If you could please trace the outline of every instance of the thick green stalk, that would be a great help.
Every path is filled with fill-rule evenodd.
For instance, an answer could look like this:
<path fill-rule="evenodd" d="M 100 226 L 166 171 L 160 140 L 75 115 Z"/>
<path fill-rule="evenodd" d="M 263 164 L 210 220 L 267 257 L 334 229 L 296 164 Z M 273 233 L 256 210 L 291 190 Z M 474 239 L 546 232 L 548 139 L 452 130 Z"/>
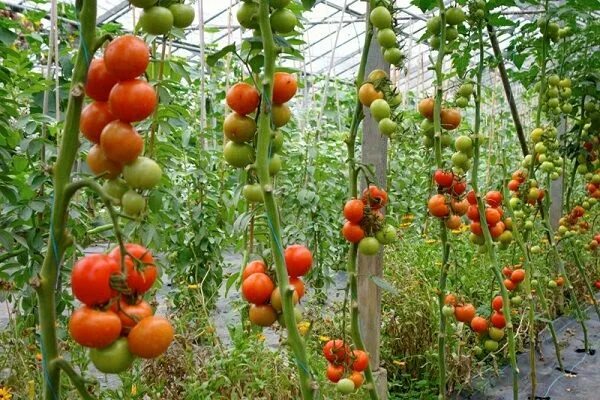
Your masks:
<path fill-rule="evenodd" d="M 450 247 L 448 241 L 448 235 L 447 228 L 443 220 L 440 220 L 440 236 L 442 247 L 442 264 L 440 269 L 440 273 L 438 287 L 439 329 L 438 336 L 438 354 L 439 392 L 438 399 L 443 400 L 447 399 L 446 386 L 446 323 L 447 325 L 446 317 L 442 311 L 445 297 Z M 443 93 L 443 84 L 444 80 L 443 69 L 443 61 L 445 53 L 446 39 L 446 18 L 444 0 L 438 2 L 440 13 L 440 45 L 438 51 L 435 67 L 435 87 L 434 118 L 434 142 L 435 160 L 437 168 L 443 169 L 441 138 L 442 134 L 441 119 L 441 113 Z"/>
<path fill-rule="evenodd" d="M 357 244 L 352 243 L 348 252 L 347 261 L 347 270 L 349 282 L 351 301 L 350 317 L 351 319 L 351 334 L 353 342 L 356 348 L 364 351 L 365 348 L 360 329 L 360 318 L 358 304 L 357 252 Z M 356 141 L 359 124 L 363 117 L 363 107 L 357 97 L 356 107 L 353 116 L 349 135 L 345 140 L 348 153 L 349 194 L 351 198 L 357 198 L 358 194 L 358 176 L 356 166 Z M 367 17 L 367 25 L 364 46 L 356 82 L 357 91 L 363 83 L 370 46 L 373 38 L 373 27 Z M 365 387 L 369 390 L 369 395 L 372 400 L 378 400 L 379 397 L 372 373 L 373 367 L 369 364 L 364 372 L 367 384 Z M 370 8 L 371 10 L 375 1 L 371 1 Z"/>
<path fill-rule="evenodd" d="M 91 51 L 95 46 L 96 0 L 86 0 L 81 2 L 80 18 L 81 42 L 74 69 L 62 137 L 56 162 L 53 168 L 53 199 L 50 235 L 48 247 L 39 276 L 33 282 L 38 297 L 39 319 L 44 376 L 44 400 L 55 400 L 60 398 L 60 363 L 55 362 L 59 357 L 56 329 L 56 305 L 55 290 L 60 266 L 66 247 L 71 244 L 71 240 L 66 231 L 67 212 L 65 191 L 71 179 L 71 171 L 78 152 L 79 142 L 79 122 L 84 96 L 84 87 L 88 66 L 93 55 Z"/>
<path fill-rule="evenodd" d="M 258 130 L 256 150 L 257 154 L 255 165 L 258 178 L 263 191 L 266 216 L 270 231 L 271 244 L 276 270 L 277 283 L 282 294 L 283 315 L 288 333 L 288 342 L 292 350 L 298 369 L 302 399 L 311 400 L 317 395 L 317 386 L 312 377 L 303 339 L 298 331 L 294 313 L 294 307 L 292 296 L 294 291 L 289 284 L 287 272 L 284 260 L 278 207 L 275 200 L 271 178 L 269 172 L 269 161 L 272 135 L 271 122 L 271 116 L 273 77 L 275 71 L 276 51 L 269 18 L 269 0 L 260 0 L 259 9 L 259 24 L 262 36 L 264 55 L 264 74 L 262 82 L 262 98 L 258 123 Z"/>
<path fill-rule="evenodd" d="M 596 299 L 595 294 L 590 281 L 586 273 L 585 272 L 585 268 L 577 251 L 573 248 L 572 252 L 575 262 L 577 268 L 584 282 L 589 295 L 596 313 L 600 321 L 600 309 L 598 303 Z"/>
<path fill-rule="evenodd" d="M 477 199 L 477 203 L 480 217 L 480 224 L 484 235 L 486 252 L 488 254 L 492 269 L 499 285 L 503 301 L 503 312 L 506 322 L 506 326 L 510 360 L 513 373 L 513 398 L 518 400 L 518 376 L 519 370 L 517 365 L 513 327 L 511 319 L 510 306 L 510 301 L 507 290 L 503 283 L 502 273 L 496 256 L 496 252 L 486 219 L 485 208 L 483 201 L 479 193 L 478 184 L 478 172 L 480 155 L 479 140 L 481 117 L 482 74 L 484 63 L 484 55 L 482 27 L 478 25 L 479 53 L 479 60 L 477 72 L 477 80 L 475 98 L 475 115 L 474 138 L 474 158 L 471 185 Z"/>

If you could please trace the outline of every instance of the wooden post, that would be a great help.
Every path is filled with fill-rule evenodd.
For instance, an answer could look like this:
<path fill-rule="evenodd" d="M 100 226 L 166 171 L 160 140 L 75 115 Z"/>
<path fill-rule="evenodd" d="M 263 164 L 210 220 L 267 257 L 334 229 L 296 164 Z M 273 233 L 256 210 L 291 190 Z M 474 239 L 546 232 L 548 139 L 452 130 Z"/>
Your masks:
<path fill-rule="evenodd" d="M 361 331 L 366 349 L 370 355 L 371 363 L 378 392 L 382 400 L 387 399 L 387 374 L 385 369 L 379 367 L 380 359 L 381 295 L 381 290 L 369 277 L 374 276 L 382 277 L 383 251 L 382 250 L 375 256 L 364 256 L 359 253 L 358 258 L 358 297 Z M 361 159 L 364 164 L 372 166 L 375 171 L 376 185 L 381 186 L 386 186 L 387 164 L 387 138 L 379 133 L 378 124 L 371 116 L 368 108 L 364 108 L 364 114 Z M 365 78 L 373 69 L 381 69 L 389 73 L 390 67 L 383 59 L 381 49 L 374 36 L 371 44 L 365 74 Z M 365 184 L 363 179 L 360 186 L 364 188 Z"/>

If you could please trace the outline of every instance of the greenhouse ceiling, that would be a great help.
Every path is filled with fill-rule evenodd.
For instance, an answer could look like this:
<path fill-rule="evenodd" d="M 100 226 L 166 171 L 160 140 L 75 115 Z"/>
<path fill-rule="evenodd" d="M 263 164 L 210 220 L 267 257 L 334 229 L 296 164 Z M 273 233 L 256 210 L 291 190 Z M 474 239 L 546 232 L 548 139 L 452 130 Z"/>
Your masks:
<path fill-rule="evenodd" d="M 309 12 L 305 13 L 304 28 L 304 39 L 306 43 L 303 62 L 288 61 L 288 66 L 302 70 L 307 74 L 351 80 L 357 70 L 364 41 L 366 2 L 361 0 L 317 0 L 316 6 Z M 196 18 L 191 28 L 185 30 L 185 40 L 174 40 L 172 44 L 172 53 L 201 62 L 201 44 L 204 43 L 216 49 L 241 40 L 243 33 L 234 15 L 241 0 L 196 0 Z M 428 45 L 417 43 L 418 38 L 422 35 L 428 15 L 424 15 L 419 8 L 410 4 L 410 0 L 395 0 L 396 17 L 402 27 L 401 32 L 404 42 L 404 51 L 408 60 L 404 68 L 395 74 L 399 87 L 409 89 L 426 88 L 431 76 Z M 121 24 L 124 28 L 133 30 L 134 24 L 139 16 L 139 11 L 129 5 L 129 1 L 117 0 L 106 0 L 98 3 L 98 25 L 113 22 Z M 6 0 L 2 2 L 19 11 L 26 9 L 51 10 L 51 1 Z M 538 12 L 529 6 L 504 8 L 503 13 L 514 19 L 533 19 Z M 501 47 L 508 43 L 509 35 L 500 36 Z M 68 3 L 73 4 L 75 0 L 59 1 L 59 3 Z"/>

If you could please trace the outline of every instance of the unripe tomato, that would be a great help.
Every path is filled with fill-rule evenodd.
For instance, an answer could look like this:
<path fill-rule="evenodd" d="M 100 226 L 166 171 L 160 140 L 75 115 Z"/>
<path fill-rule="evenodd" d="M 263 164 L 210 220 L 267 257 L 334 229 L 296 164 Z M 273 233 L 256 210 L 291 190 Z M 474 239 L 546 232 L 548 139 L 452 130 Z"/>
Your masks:
<path fill-rule="evenodd" d="M 310 269 L 313 261 L 311 251 L 303 245 L 294 244 L 287 247 L 284 252 L 284 256 L 288 275 L 291 277 L 297 277 L 305 275 Z"/>
<path fill-rule="evenodd" d="M 457 128 L 460 124 L 461 120 L 461 115 L 459 110 L 453 109 L 442 109 L 441 114 L 440 112 L 441 122 L 442 128 L 449 130 L 453 130 Z"/>
<path fill-rule="evenodd" d="M 118 80 L 118 77 L 112 74 L 107 68 L 103 58 L 92 59 L 88 70 L 85 88 L 86 95 L 97 101 L 104 102 L 108 101 L 109 94 L 113 86 L 117 84 Z"/>
<path fill-rule="evenodd" d="M 169 9 L 173 16 L 173 26 L 180 28 L 185 28 L 189 26 L 193 23 L 195 16 L 195 11 L 193 7 L 189 5 L 181 4 L 172 4 Z"/>
<path fill-rule="evenodd" d="M 101 372 L 109 374 L 118 374 L 130 368 L 134 360 L 134 356 L 129 350 L 128 342 L 126 338 L 118 339 L 108 346 L 100 349 L 92 348 L 89 353 L 90 359 L 96 368 Z"/>
<path fill-rule="evenodd" d="M 277 72 L 274 74 L 273 89 L 273 95 L 272 100 L 274 104 L 282 104 L 287 102 L 293 98 L 297 91 L 297 81 L 295 76 L 291 74 L 284 72 Z"/>
<path fill-rule="evenodd" d="M 120 319 L 114 312 L 98 310 L 85 306 L 83 306 L 74 311 L 69 320 L 69 332 L 74 341 L 85 347 L 98 348 L 103 348 L 109 345 L 118 339 L 122 328 Z"/>
<path fill-rule="evenodd" d="M 287 104 L 273 104 L 271 111 L 271 114 L 274 126 L 277 128 L 281 127 L 285 125 L 290 121 L 291 117 L 291 110 Z"/>
<path fill-rule="evenodd" d="M 484 345 L 484 349 L 488 352 L 493 352 L 497 350 L 499 346 L 499 343 L 496 341 L 489 339 L 490 340 L 485 340 Z"/>
<path fill-rule="evenodd" d="M 404 55 L 400 49 L 396 47 L 393 47 L 386 49 L 384 53 L 384 60 L 390 64 L 395 65 L 397 66 L 401 64 L 404 58 Z"/>
<path fill-rule="evenodd" d="M 455 143 L 455 147 L 457 151 L 467 154 L 471 154 L 473 150 L 473 144 L 472 140 L 469 136 L 463 135 L 456 138 Z"/>
<path fill-rule="evenodd" d="M 276 175 L 281 169 L 282 167 L 282 161 L 281 157 L 277 154 L 273 154 L 270 159 L 268 167 L 269 173 L 272 176 Z"/>
<path fill-rule="evenodd" d="M 165 35 L 169 33 L 173 26 L 174 22 L 174 17 L 172 13 L 168 8 L 159 6 L 152 6 L 152 7 L 145 9 L 140 17 L 139 22 L 143 30 L 148 33 L 154 35 Z"/>
<path fill-rule="evenodd" d="M 160 182 L 162 175 L 162 170 L 158 164 L 153 160 L 144 156 L 140 156 L 132 163 L 124 167 L 123 171 L 123 175 L 127 184 L 133 188 L 140 189 L 152 189 Z"/>
<path fill-rule="evenodd" d="M 139 8 L 148 8 L 152 6 L 157 3 L 158 0 L 130 0 L 131 5 L 132 5 Z"/>
<path fill-rule="evenodd" d="M 296 26 L 298 22 L 296 15 L 290 10 L 286 8 L 281 8 L 276 10 L 271 14 L 270 19 L 271 27 L 273 31 L 278 33 L 285 34 L 292 32 Z"/>
<path fill-rule="evenodd" d="M 458 202 L 457 200 L 453 198 L 450 203 L 453 213 L 459 216 L 462 216 L 466 214 L 468 210 L 469 206 L 468 200 L 464 199 Z"/>
<path fill-rule="evenodd" d="M 96 175 L 105 174 L 104 176 L 109 179 L 113 179 L 117 177 L 121 172 L 123 168 L 122 164 L 112 161 L 107 158 L 105 153 L 100 146 L 96 144 L 89 151 L 86 159 L 88 166 L 92 172 Z"/>
<path fill-rule="evenodd" d="M 383 119 L 391 117 L 391 110 L 389 104 L 383 99 L 375 99 L 370 106 L 370 111 L 372 116 L 375 120 L 379 122 Z"/>
<path fill-rule="evenodd" d="M 396 122 L 389 118 L 383 118 L 379 123 L 378 127 L 382 135 L 384 135 L 389 137 L 393 135 L 396 131 L 398 126 Z"/>
<path fill-rule="evenodd" d="M 157 97 L 156 92 L 152 86 L 146 81 L 139 79 L 132 79 L 134 80 L 122 81 L 114 86 L 109 95 L 109 102 L 110 110 L 115 117 L 124 122 L 131 122 L 142 121 L 151 115 L 155 110 L 157 103 Z"/>
<path fill-rule="evenodd" d="M 502 340 L 505 334 L 504 330 L 491 326 L 488 331 L 488 335 L 491 339 L 495 341 L 498 341 Z"/>
<path fill-rule="evenodd" d="M 117 179 L 106 180 L 103 185 L 102 188 L 105 194 L 111 197 L 114 204 L 119 204 L 120 200 L 124 193 L 128 191 L 128 186 L 125 181 L 119 178 L 115 178 Z"/>
<path fill-rule="evenodd" d="M 224 157 L 225 161 L 234 167 L 239 168 L 244 168 L 250 164 L 254 162 L 255 157 L 254 150 L 251 146 L 245 143 L 240 144 L 230 141 L 225 145 L 224 150 Z"/>
<path fill-rule="evenodd" d="M 146 202 L 145 198 L 134 190 L 129 190 L 123 194 L 121 198 L 122 209 L 125 214 L 132 216 L 136 216 L 143 212 L 146 206 Z"/>
<path fill-rule="evenodd" d="M 151 358 L 155 358 L 164 353 L 170 345 L 174 336 L 174 330 L 171 324 L 166 318 L 158 316 L 148 316 L 137 323 L 131 330 L 128 336 L 128 342 L 131 353 L 139 357 L 147 359 Z"/>
<path fill-rule="evenodd" d="M 142 138 L 132 126 L 128 123 L 116 120 L 107 125 L 103 130 L 100 139 L 100 145 L 107 159 L 122 165 L 129 164 L 136 160 L 142 151 L 144 142 Z"/>
<path fill-rule="evenodd" d="M 287 7 L 291 0 L 269 0 L 269 3 L 271 7 L 276 8 L 282 8 Z"/>
<path fill-rule="evenodd" d="M 466 17 L 465 13 L 464 12 L 461 8 L 457 7 L 450 7 L 446 9 L 446 23 L 447 23 L 451 25 L 456 25 L 460 24 L 465 21 Z"/>
<path fill-rule="evenodd" d="M 449 229 L 454 230 L 458 229 L 462 226 L 462 222 L 461 218 L 457 215 L 451 215 L 445 222 L 446 227 Z"/>
<path fill-rule="evenodd" d="M 397 230 L 392 225 L 388 224 L 386 224 L 381 230 L 377 232 L 375 236 L 378 241 L 382 244 L 390 244 L 396 241 L 397 237 Z"/>
<path fill-rule="evenodd" d="M 106 68 L 114 77 L 120 81 L 135 79 L 144 73 L 149 63 L 150 55 L 148 45 L 141 39 L 132 35 L 123 35 L 110 42 L 105 51 L 104 60 Z"/>
<path fill-rule="evenodd" d="M 283 310 L 282 298 L 281 293 L 279 287 L 276 287 L 271 294 L 270 299 L 270 303 L 273 308 L 278 312 L 282 312 Z M 298 303 L 299 299 L 297 292 L 294 290 L 292 294 L 292 301 L 295 306 Z"/>
<path fill-rule="evenodd" d="M 358 97 L 361 104 L 367 107 L 371 105 L 374 100 L 379 99 L 383 99 L 384 95 L 382 91 L 377 91 L 372 83 L 368 82 L 360 86 L 358 93 Z"/>
<path fill-rule="evenodd" d="M 381 246 L 379 241 L 373 237 L 365 237 L 359 242 L 358 246 L 358 250 L 361 254 L 369 256 L 374 255 L 378 253 Z"/>
<path fill-rule="evenodd" d="M 87 139 L 94 143 L 100 143 L 100 136 L 102 131 L 106 125 L 117 118 L 111 113 L 108 103 L 104 102 L 94 101 L 83 109 L 80 119 L 80 130 Z"/>
<path fill-rule="evenodd" d="M 355 389 L 355 385 L 353 380 L 346 378 L 342 378 L 336 385 L 336 387 L 337 391 L 343 394 L 349 394 L 353 393 Z"/>
<path fill-rule="evenodd" d="M 259 305 L 251 304 L 249 310 L 249 319 L 253 324 L 258 326 L 267 327 L 273 325 L 277 319 L 277 312 L 274 307 L 268 304 Z"/>
<path fill-rule="evenodd" d="M 442 314 L 447 317 L 449 317 L 454 316 L 455 312 L 454 306 L 450 305 L 444 305 L 442 308 Z"/>
<path fill-rule="evenodd" d="M 250 184 L 244 185 L 242 192 L 243 195 L 248 202 L 252 202 L 256 203 L 264 201 L 263 192 L 260 184 L 256 183 L 257 184 Z"/>
<path fill-rule="evenodd" d="M 379 30 L 377 34 L 377 40 L 381 47 L 387 49 L 394 47 L 396 47 L 397 41 L 395 32 L 390 28 L 385 28 Z"/>
<path fill-rule="evenodd" d="M 258 18 L 259 4 L 252 2 L 241 2 L 241 6 L 236 13 L 236 17 L 238 21 L 241 26 L 247 29 L 256 29 L 259 27 Z"/>
<path fill-rule="evenodd" d="M 353 371 L 349 377 L 348 379 L 352 380 L 353 381 L 355 386 L 355 390 L 357 390 L 361 387 L 365 380 L 365 377 L 363 373 L 358 371 Z"/>
<path fill-rule="evenodd" d="M 386 7 L 382 6 L 375 7 L 370 13 L 369 18 L 372 25 L 378 29 L 382 29 L 389 28 L 392 22 L 392 15 Z"/>

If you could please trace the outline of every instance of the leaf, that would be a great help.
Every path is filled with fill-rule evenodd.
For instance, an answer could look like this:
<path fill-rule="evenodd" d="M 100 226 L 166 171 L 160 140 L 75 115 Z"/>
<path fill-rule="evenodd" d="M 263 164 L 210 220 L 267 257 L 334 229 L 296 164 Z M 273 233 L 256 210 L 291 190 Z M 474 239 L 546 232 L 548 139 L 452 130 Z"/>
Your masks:
<path fill-rule="evenodd" d="M 7 29 L 8 28 L 1 27 L 0 30 L 0 41 L 4 43 L 6 45 L 10 45 L 14 42 L 17 37 L 17 35 L 13 32 Z"/>
<path fill-rule="evenodd" d="M 395 287 L 390 283 L 384 279 L 380 277 L 372 275 L 370 278 L 373 282 L 376 285 L 382 289 L 394 295 L 399 295 L 399 293 Z"/>
<path fill-rule="evenodd" d="M 411 0 L 411 4 L 416 6 L 420 8 L 422 12 L 425 12 L 433 9 L 437 3 L 437 0 Z"/>
<path fill-rule="evenodd" d="M 229 290 L 237 281 L 239 277 L 239 272 L 236 272 L 229 277 L 226 282 L 226 288 L 224 296 L 227 296 Z"/>
<path fill-rule="evenodd" d="M 226 55 L 232 52 L 236 52 L 236 47 L 235 43 L 229 45 L 214 53 L 208 56 L 207 55 L 206 61 L 209 66 L 214 67 L 218 61 Z"/>
<path fill-rule="evenodd" d="M 302 3 L 305 10 L 309 10 L 313 8 L 316 3 L 316 0 L 302 0 Z"/>

